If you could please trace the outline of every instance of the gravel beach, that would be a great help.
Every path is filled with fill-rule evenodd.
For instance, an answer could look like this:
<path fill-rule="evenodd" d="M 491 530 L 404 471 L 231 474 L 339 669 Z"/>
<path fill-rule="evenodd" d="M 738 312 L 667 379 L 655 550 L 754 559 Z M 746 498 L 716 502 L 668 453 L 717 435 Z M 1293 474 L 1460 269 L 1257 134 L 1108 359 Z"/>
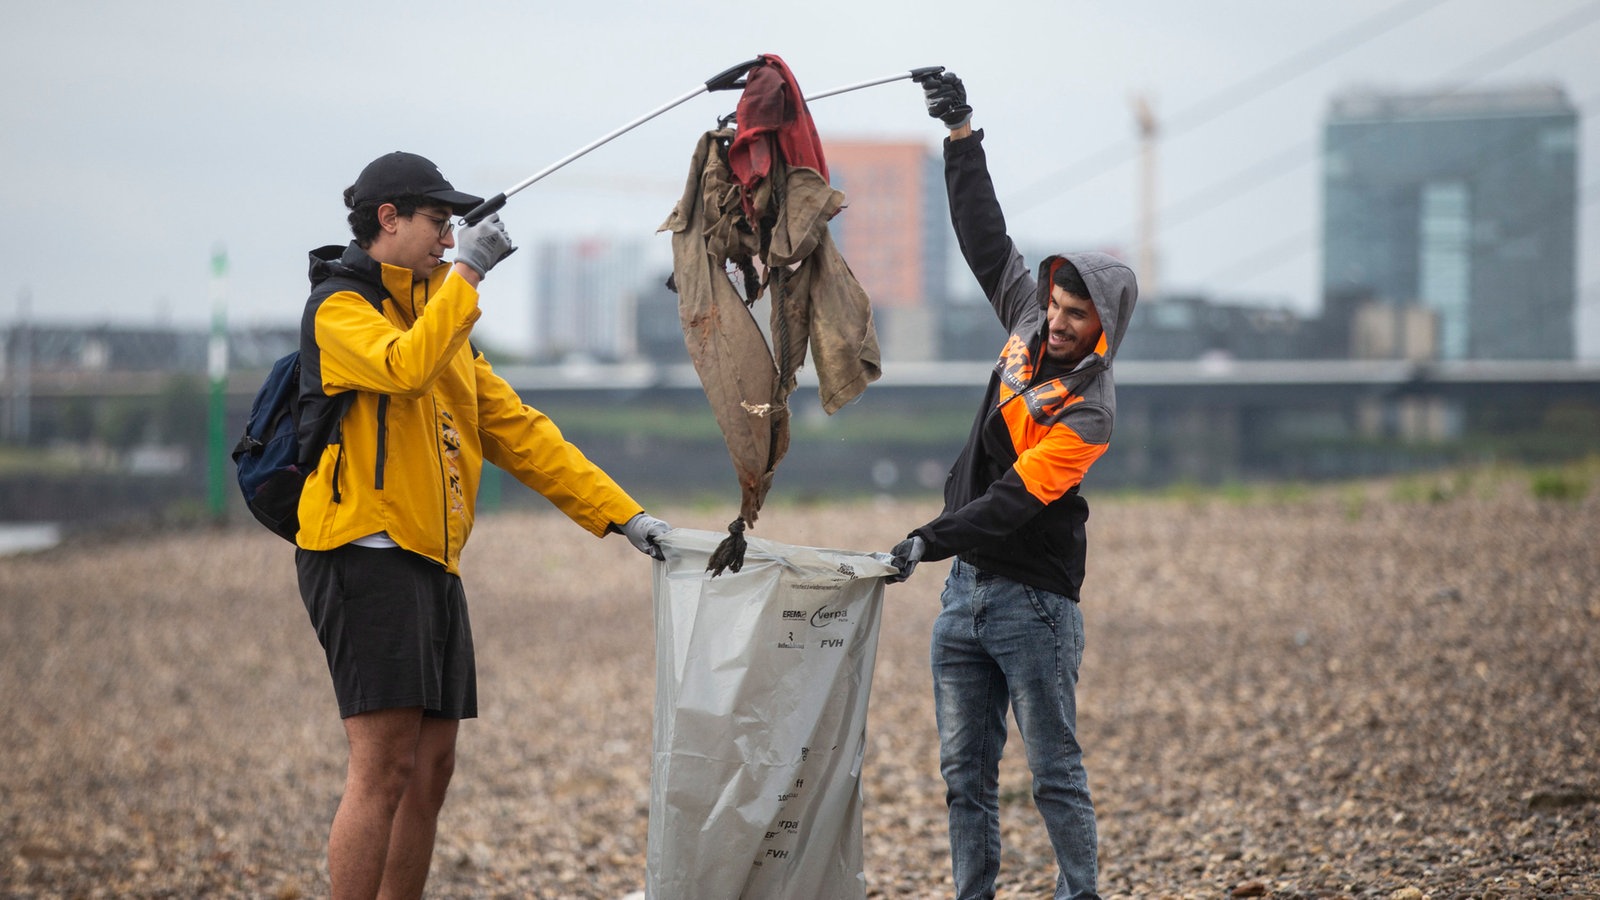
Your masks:
<path fill-rule="evenodd" d="M 1525 475 L 1478 474 L 1419 490 L 1396 483 L 1151 498 L 1094 495 L 1084 608 L 1088 644 L 1079 691 L 1080 729 L 1099 816 L 1102 894 L 1130 898 L 1600 898 L 1600 499 L 1536 500 Z M 0 896 L 11 898 L 325 897 L 324 841 L 343 781 L 343 740 L 323 659 L 295 590 L 292 549 L 262 529 L 242 523 L 229 529 L 105 537 L 0 560 L 0 672 L 9 710 L 0 745 Z M 510 512 L 482 519 L 462 562 L 479 658 L 481 718 L 463 725 L 457 772 L 442 818 L 430 898 L 621 898 L 644 887 L 654 662 L 649 563 L 618 537 L 597 541 L 555 513 Z M 926 643 L 946 565 L 930 563 L 886 595 L 863 774 L 866 871 L 871 898 L 948 897 L 948 859 Z M 753 534 L 786 543 L 882 551 L 938 510 L 933 501 L 769 506 Z M 1055 866 L 1032 804 L 1020 740 L 1014 734 L 1002 767 L 1002 897 L 1049 897 Z M 701 505 L 651 510 L 676 525 L 718 531 L 736 511 Z"/>

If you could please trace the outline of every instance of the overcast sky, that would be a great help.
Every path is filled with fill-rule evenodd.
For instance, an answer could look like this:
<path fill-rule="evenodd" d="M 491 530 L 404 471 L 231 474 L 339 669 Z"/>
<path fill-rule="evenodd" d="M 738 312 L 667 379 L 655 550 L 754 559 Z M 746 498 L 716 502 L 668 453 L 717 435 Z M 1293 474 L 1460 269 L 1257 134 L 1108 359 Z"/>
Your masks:
<path fill-rule="evenodd" d="M 1169 131 L 1159 151 L 1160 285 L 1316 312 L 1320 279 L 1320 132 L 1330 96 L 1357 86 L 1406 91 L 1556 83 L 1580 109 L 1580 353 L 1600 358 L 1600 52 L 1600 0 L 1209 0 L 1035 0 L 1003 2 L 815 0 L 801 5 L 647 0 L 565 3 L 290 0 L 268 3 L 167 0 L 154 4 L 63 1 L 8 5 L 0 46 L 0 162 L 0 238 L 13 259 L 10 286 L 0 292 L 0 322 L 14 322 L 25 302 L 36 321 L 204 324 L 212 308 L 209 258 L 222 245 L 231 263 L 224 291 L 231 323 L 294 323 L 306 296 L 305 251 L 348 239 L 340 193 L 369 159 L 398 148 L 430 156 L 459 188 L 488 197 L 742 60 L 770 52 L 784 57 L 807 94 L 928 65 L 943 65 L 964 77 L 1013 233 L 1027 246 L 1119 248 L 1132 256 L 1138 199 L 1131 97 L 1145 95 Z M 520 245 L 561 234 L 645 238 L 664 261 L 668 238 L 653 234 L 680 193 L 695 138 L 737 102 L 732 92 L 694 98 L 515 196 L 502 215 Z M 822 137 L 939 140 L 944 131 L 924 114 L 919 89 L 905 80 L 817 101 L 811 109 Z M 480 336 L 511 349 L 527 344 L 534 252 L 511 257 L 486 282 Z"/>

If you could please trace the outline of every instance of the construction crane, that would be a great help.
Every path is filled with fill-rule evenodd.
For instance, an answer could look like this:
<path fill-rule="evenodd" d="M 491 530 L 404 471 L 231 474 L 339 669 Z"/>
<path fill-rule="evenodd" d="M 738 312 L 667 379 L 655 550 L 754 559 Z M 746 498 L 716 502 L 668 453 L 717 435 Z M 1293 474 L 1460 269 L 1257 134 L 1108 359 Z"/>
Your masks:
<path fill-rule="evenodd" d="M 1135 94 L 1131 99 L 1138 132 L 1140 149 L 1139 204 L 1136 269 L 1142 295 L 1147 298 L 1159 297 L 1158 263 L 1156 246 L 1157 226 L 1157 143 L 1160 128 L 1148 98 L 1144 94 Z"/>

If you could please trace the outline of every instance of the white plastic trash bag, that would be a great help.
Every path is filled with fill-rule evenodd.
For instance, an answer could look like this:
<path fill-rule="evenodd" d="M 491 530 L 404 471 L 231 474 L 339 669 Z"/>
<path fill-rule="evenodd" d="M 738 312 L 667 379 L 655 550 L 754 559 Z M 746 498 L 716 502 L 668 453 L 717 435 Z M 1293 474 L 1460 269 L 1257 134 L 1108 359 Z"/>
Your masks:
<path fill-rule="evenodd" d="M 646 888 L 648 900 L 804 900 L 864 898 L 860 777 L 869 694 L 876 653 L 885 576 L 896 570 L 866 553 L 791 546 L 750 538 L 741 571 L 710 577 L 705 563 L 726 534 L 675 529 L 661 540 L 667 561 L 655 563 L 656 689 Z"/>

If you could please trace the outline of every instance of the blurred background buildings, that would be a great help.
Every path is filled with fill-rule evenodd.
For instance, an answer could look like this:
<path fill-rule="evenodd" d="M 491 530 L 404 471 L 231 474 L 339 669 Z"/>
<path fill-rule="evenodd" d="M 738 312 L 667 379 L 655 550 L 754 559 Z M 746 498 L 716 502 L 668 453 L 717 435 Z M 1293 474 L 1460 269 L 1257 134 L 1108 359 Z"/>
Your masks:
<path fill-rule="evenodd" d="M 1127 360 L 1255 359 L 1570 360 L 1576 357 L 1578 177 L 1578 112 L 1558 86 L 1536 85 L 1470 92 L 1391 94 L 1355 91 L 1332 98 L 1323 130 L 1322 300 L 1320 313 L 1308 315 L 1242 298 L 1163 292 L 1157 271 L 1139 271 L 1144 293 L 1122 353 Z M 831 226 L 836 243 L 871 298 L 886 362 L 987 359 L 997 352 L 994 317 L 960 260 L 948 220 L 940 150 L 920 142 L 853 140 L 825 144 L 834 184 L 850 201 Z M 548 363 L 572 354 L 606 362 L 643 357 L 668 364 L 684 361 L 673 296 L 662 287 L 670 270 L 645 241 L 589 236 L 540 243 L 533 296 L 533 358 Z M 1111 248 L 1126 259 L 1157 266 L 1159 233 L 1141 230 L 1139 248 Z M 1020 247 L 1030 265 L 1066 247 Z M 1141 206 L 1159 207 L 1159 197 L 1144 197 Z"/>
<path fill-rule="evenodd" d="M 1579 113 L 1558 85 L 1515 85 L 1466 93 L 1343 93 L 1331 99 L 1322 125 L 1322 306 L 1311 316 L 1249 298 L 1165 292 L 1159 270 L 1161 234 L 1152 216 L 1141 220 L 1136 247 L 1111 250 L 1150 269 L 1139 273 L 1144 290 L 1119 358 L 1119 448 L 1095 469 L 1103 483 L 1352 475 L 1497 454 L 1545 459 L 1600 447 L 1600 366 L 1576 358 Z M 873 301 L 886 375 L 858 404 L 884 431 L 846 444 L 843 462 L 833 441 L 813 477 L 845 490 L 928 490 L 937 486 L 1004 335 L 960 258 L 948 221 L 940 150 L 922 141 L 827 141 L 832 180 L 849 202 L 831 226 L 836 244 Z M 0 445 L 71 447 L 185 483 L 205 457 L 205 379 L 216 358 L 209 333 L 177 329 L 61 326 L 24 316 L 1 335 Z M 707 418 L 687 357 L 659 242 L 586 234 L 536 243 L 529 354 L 514 356 L 480 341 L 502 371 L 540 408 L 586 410 L 599 389 L 617 414 L 674 411 L 686 419 Z M 230 424 L 240 422 L 262 372 L 297 341 L 293 328 L 251 328 L 226 334 Z M 663 469 L 627 425 L 596 423 L 572 411 L 566 431 L 629 483 L 652 483 Z M 1144 108 L 1138 128 L 1149 166 L 1130 207 L 1157 209 L 1154 145 L 1160 123 Z M 726 465 L 715 437 L 679 448 L 706 467 L 704 482 L 718 484 Z M 904 437 L 906 420 L 944 422 L 944 430 L 917 443 Z M 823 420 L 803 382 L 794 399 L 798 423 Z M 1074 247 L 1021 247 L 1030 267 L 1046 254 Z M 0 519 L 25 493 L 0 491 Z M 785 460 L 787 480 L 804 481 L 804 462 Z M 805 456 L 803 433 L 790 457 Z"/>
<path fill-rule="evenodd" d="M 1398 95 L 1355 92 L 1334 98 L 1325 126 L 1323 160 L 1323 294 L 1325 315 L 1354 320 L 1377 305 L 1397 312 L 1390 321 L 1409 332 L 1431 319 L 1432 334 L 1391 341 L 1409 346 L 1413 353 L 1445 359 L 1569 359 L 1575 355 L 1578 165 L 1578 114 L 1560 88 L 1541 86 L 1467 93 Z M 1352 351 L 1376 349 L 1359 328 L 1351 328 Z"/>

